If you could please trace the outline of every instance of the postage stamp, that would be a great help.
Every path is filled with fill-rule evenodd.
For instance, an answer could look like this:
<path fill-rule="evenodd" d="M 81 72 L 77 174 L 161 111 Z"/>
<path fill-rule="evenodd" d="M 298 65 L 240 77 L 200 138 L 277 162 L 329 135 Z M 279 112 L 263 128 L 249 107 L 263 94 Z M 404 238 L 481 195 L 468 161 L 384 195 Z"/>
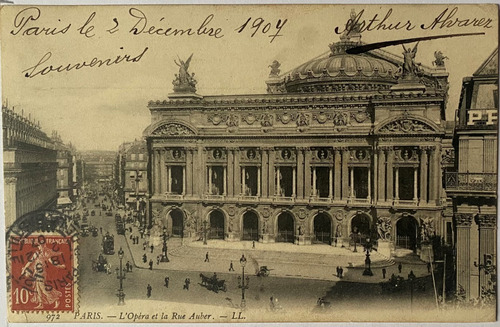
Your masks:
<path fill-rule="evenodd" d="M 74 303 L 75 271 L 73 266 L 74 244 L 72 237 L 54 236 L 47 236 L 40 234 L 37 236 L 33 235 L 26 238 L 12 236 L 10 241 L 11 247 L 11 310 L 16 311 L 73 311 L 75 307 Z"/>

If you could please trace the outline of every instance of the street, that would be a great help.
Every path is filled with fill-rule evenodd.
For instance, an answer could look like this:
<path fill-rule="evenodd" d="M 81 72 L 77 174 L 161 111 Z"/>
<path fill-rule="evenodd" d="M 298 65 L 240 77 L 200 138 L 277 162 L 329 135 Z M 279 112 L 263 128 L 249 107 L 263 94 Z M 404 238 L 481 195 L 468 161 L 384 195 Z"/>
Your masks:
<path fill-rule="evenodd" d="M 432 284 L 427 285 L 425 291 L 415 292 L 412 305 L 409 290 L 393 293 L 383 293 L 378 282 L 381 276 L 362 279 L 361 270 L 357 269 L 349 270 L 349 274 L 357 276 L 346 276 L 351 281 L 339 280 L 333 281 L 313 279 L 281 277 L 277 276 L 256 277 L 252 267 L 248 264 L 246 274 L 249 278 L 249 287 L 245 293 L 247 312 L 270 311 L 270 298 L 277 299 L 284 312 L 292 311 L 311 312 L 311 314 L 330 317 L 338 315 L 338 319 L 342 319 L 342 313 L 359 309 L 361 313 L 368 308 L 375 309 L 383 309 L 396 312 L 414 307 L 416 312 L 421 309 L 432 310 L 435 306 Z M 139 260 L 140 255 L 136 253 L 135 258 L 136 265 L 123 282 L 126 304 L 147 301 L 151 303 L 184 304 L 194 309 L 197 305 L 239 310 L 242 296 L 237 277 L 241 275 L 241 267 L 238 261 L 234 262 L 234 272 L 225 273 L 226 265 L 217 271 L 218 280 L 225 280 L 227 291 L 214 292 L 201 285 L 200 272 L 210 277 L 215 273 L 207 269 L 202 257 L 199 263 L 190 270 L 169 270 L 176 260 L 189 259 L 181 257 L 169 255 L 171 262 L 158 265 L 155 260 L 152 271 Z M 81 274 L 79 284 L 81 303 L 85 304 L 79 310 L 83 311 L 108 306 L 115 306 L 118 302 L 117 291 L 119 287 L 116 270 L 119 266 L 118 250 L 123 247 L 124 257 L 122 262 L 124 270 L 127 261 L 133 262 L 130 244 L 123 235 L 117 235 L 114 216 L 106 216 L 104 210 L 96 210 L 96 215 L 88 217 L 90 223 L 104 234 L 108 232 L 114 236 L 114 255 L 104 255 L 111 267 L 111 274 L 92 271 L 92 260 L 96 260 L 102 249 L 102 235 L 81 237 L 79 243 L 80 250 L 79 263 Z M 328 304 L 324 309 L 317 306 L 318 298 L 323 298 Z M 184 282 L 187 277 L 192 281 L 188 290 L 184 290 Z M 152 286 L 151 298 L 147 297 L 147 284 Z M 168 290 L 164 285 L 164 280 L 167 275 L 170 279 Z M 178 240 L 173 239 L 170 243 L 175 245 Z M 134 245 L 138 248 L 142 251 L 142 245 Z M 414 267 L 419 270 L 426 267 Z M 145 252 L 149 254 L 149 248 Z"/>

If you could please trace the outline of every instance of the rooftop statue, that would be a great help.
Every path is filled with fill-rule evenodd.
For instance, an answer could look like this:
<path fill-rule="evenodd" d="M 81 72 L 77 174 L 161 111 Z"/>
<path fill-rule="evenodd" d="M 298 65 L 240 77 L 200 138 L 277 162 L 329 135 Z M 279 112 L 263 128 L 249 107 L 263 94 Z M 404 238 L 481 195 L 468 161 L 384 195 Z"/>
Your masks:
<path fill-rule="evenodd" d="M 197 82 L 194 78 L 194 73 L 189 74 L 188 70 L 193 54 L 191 54 L 189 58 L 185 61 L 179 58 L 179 63 L 174 58 L 174 61 L 179 68 L 179 73 L 175 74 L 175 78 L 173 82 L 175 92 L 196 92 L 196 86 L 195 88 Z"/>
<path fill-rule="evenodd" d="M 270 72 L 269 76 L 278 76 L 280 73 L 280 69 L 278 68 L 282 65 L 276 60 L 274 60 L 272 64 L 267 67 L 271 68 L 271 72 Z"/>
<path fill-rule="evenodd" d="M 446 55 L 445 57 L 441 51 L 436 51 L 434 52 L 435 60 L 431 63 L 437 67 L 444 67 L 445 65 L 444 59 L 449 59 Z"/>
<path fill-rule="evenodd" d="M 413 48 L 406 48 L 403 43 L 403 45 L 402 46 L 404 50 L 403 54 L 404 58 L 404 62 L 402 68 L 402 76 L 403 78 L 407 78 L 416 77 L 420 70 L 418 66 L 415 61 L 415 57 L 417 52 L 417 48 L 419 43 L 418 41 L 417 43 Z"/>

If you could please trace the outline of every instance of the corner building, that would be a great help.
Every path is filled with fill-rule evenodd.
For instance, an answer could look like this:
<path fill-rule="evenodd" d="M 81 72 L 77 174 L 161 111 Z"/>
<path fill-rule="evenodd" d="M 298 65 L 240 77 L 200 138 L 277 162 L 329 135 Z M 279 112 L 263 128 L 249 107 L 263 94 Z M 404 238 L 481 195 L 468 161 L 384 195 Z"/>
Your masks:
<path fill-rule="evenodd" d="M 150 168 L 150 225 L 166 226 L 170 234 L 199 239 L 207 226 L 209 239 L 223 239 L 229 241 L 252 240 L 260 242 L 288 242 L 301 245 L 315 243 L 345 245 L 378 239 L 380 250 L 382 242 L 391 250 L 397 247 L 407 248 L 418 252 L 423 235 L 421 225 L 424 220 L 433 234 L 440 235 L 445 233 L 441 215 L 447 199 L 442 187 L 443 170 L 442 153 L 453 146 L 445 130 L 445 108 L 447 92 L 447 73 L 442 67 L 435 69 L 423 66 L 418 78 L 405 79 L 397 75 L 404 58 L 379 50 L 356 55 L 347 54 L 345 50 L 362 44 L 359 33 L 353 32 L 330 46 L 331 52 L 327 55 L 310 61 L 281 76 L 276 66 L 267 80 L 268 93 L 257 95 L 201 96 L 193 92 L 173 92 L 165 101 L 150 101 L 148 106 L 152 117 L 151 125 L 143 132 L 148 144 Z"/>
<path fill-rule="evenodd" d="M 496 278 L 495 270 L 497 250 L 497 186 L 498 112 L 498 47 L 485 61 L 473 75 L 463 79 L 462 89 L 458 113 L 458 123 L 455 130 L 454 142 L 457 154 L 456 171 L 446 173 L 446 186 L 448 195 L 453 199 L 454 209 L 454 226 L 456 230 L 455 246 L 456 250 L 456 285 L 457 293 L 462 294 L 466 299 L 477 298 L 493 288 L 491 280 Z"/>

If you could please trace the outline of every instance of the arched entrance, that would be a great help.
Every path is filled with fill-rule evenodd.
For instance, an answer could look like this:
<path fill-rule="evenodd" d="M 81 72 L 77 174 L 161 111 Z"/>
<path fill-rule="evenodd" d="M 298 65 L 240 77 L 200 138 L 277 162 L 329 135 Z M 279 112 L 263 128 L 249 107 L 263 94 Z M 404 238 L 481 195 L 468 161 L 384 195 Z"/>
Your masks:
<path fill-rule="evenodd" d="M 314 229 L 315 241 L 321 243 L 325 243 L 331 245 L 331 237 L 332 225 L 331 218 L 325 214 L 324 213 L 320 213 L 314 217 Z"/>
<path fill-rule="evenodd" d="M 210 239 L 224 239 L 225 233 L 225 222 L 224 215 L 221 211 L 217 210 L 215 210 L 210 213 L 210 234 L 209 232 Z"/>
<path fill-rule="evenodd" d="M 362 244 L 365 244 L 367 239 L 370 235 L 370 219 L 367 215 L 363 214 L 356 214 L 351 221 L 351 241 Z"/>
<path fill-rule="evenodd" d="M 258 217 L 256 213 L 252 211 L 247 211 L 243 216 L 243 237 L 242 235 L 243 240 L 247 240 L 258 241 L 258 231 L 259 221 Z"/>
<path fill-rule="evenodd" d="M 414 217 L 410 216 L 406 216 L 399 219 L 396 224 L 396 246 L 402 248 L 410 249 L 416 252 L 419 235 L 418 230 L 419 230 L 417 221 Z"/>
<path fill-rule="evenodd" d="M 293 216 L 287 212 L 282 212 L 278 217 L 278 231 L 276 239 L 276 242 L 287 242 L 294 243 L 295 237 L 295 225 Z"/>
<path fill-rule="evenodd" d="M 179 209 L 175 209 L 170 212 L 171 223 L 170 226 L 171 226 L 170 235 L 174 236 L 183 237 L 184 221 L 184 216 L 183 212 Z"/>

